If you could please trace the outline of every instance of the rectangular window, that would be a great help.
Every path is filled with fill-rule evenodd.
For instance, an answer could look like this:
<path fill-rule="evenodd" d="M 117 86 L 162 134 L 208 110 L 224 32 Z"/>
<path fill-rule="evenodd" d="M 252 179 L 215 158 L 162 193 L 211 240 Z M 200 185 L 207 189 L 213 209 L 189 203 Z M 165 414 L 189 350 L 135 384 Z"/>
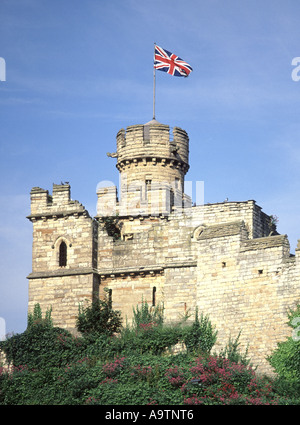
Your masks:
<path fill-rule="evenodd" d="M 151 190 L 151 180 L 146 180 L 145 183 L 145 199 L 148 199 L 148 194 Z"/>
<path fill-rule="evenodd" d="M 171 188 L 170 193 L 170 212 L 172 212 L 172 208 L 174 207 L 175 198 L 174 200 L 174 192 Z"/>
<path fill-rule="evenodd" d="M 155 306 L 156 304 L 156 287 L 153 287 L 152 296 L 152 306 Z"/>
<path fill-rule="evenodd" d="M 144 125 L 143 128 L 143 140 L 144 144 L 150 144 L 150 126 L 148 125 Z"/>

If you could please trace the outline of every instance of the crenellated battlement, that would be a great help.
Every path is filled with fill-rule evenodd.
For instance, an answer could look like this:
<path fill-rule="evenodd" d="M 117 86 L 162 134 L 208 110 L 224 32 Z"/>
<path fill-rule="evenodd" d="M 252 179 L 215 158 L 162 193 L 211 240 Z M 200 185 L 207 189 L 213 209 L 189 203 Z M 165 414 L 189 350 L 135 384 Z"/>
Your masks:
<path fill-rule="evenodd" d="M 169 126 L 161 124 L 153 120 L 144 125 L 138 125 L 128 126 L 126 130 L 122 129 L 117 133 L 117 167 L 119 170 L 130 161 L 141 159 L 149 159 L 150 161 L 154 158 L 163 165 L 169 164 L 173 165 L 175 162 L 185 169 L 185 174 L 188 170 L 189 140 L 187 133 L 179 127 L 174 127 L 172 132 Z"/>
<path fill-rule="evenodd" d="M 48 208 L 48 206 L 52 204 L 52 198 L 53 197 L 49 196 L 49 191 L 41 188 L 39 187 L 33 187 L 30 193 L 31 203 L 31 214 L 33 214 L 40 213 L 42 209 Z"/>
<path fill-rule="evenodd" d="M 77 201 L 71 200 L 70 185 L 68 184 L 53 184 L 53 188 L 52 195 L 53 196 L 49 195 L 49 191 L 38 187 L 33 187 L 30 193 L 31 201 L 31 215 L 27 217 L 31 220 L 46 217 L 53 216 L 51 217 L 66 216 L 72 214 L 83 214 L 88 215 L 87 211 L 83 205 Z"/>
<path fill-rule="evenodd" d="M 105 210 L 109 215 L 109 211 L 117 211 L 120 215 L 141 214 L 148 214 L 155 215 L 171 213 L 174 208 L 190 207 L 191 201 L 189 197 L 184 194 L 184 178 L 189 168 L 189 139 L 187 133 L 179 127 L 174 127 L 172 131 L 168 125 L 161 124 L 155 119 L 143 125 L 133 125 L 121 130 L 117 133 L 117 152 L 107 155 L 118 160 L 116 166 L 120 174 L 120 198 L 119 205 L 117 205 L 116 196 L 112 194 L 112 188 L 102 189 L 98 194 L 98 204 L 97 208 L 98 214 L 106 215 Z"/>

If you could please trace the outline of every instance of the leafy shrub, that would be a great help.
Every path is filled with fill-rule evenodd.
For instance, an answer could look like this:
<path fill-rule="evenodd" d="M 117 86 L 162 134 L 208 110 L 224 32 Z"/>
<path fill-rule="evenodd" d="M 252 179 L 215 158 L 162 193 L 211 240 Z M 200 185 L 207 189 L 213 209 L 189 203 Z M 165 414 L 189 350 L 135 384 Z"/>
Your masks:
<path fill-rule="evenodd" d="M 250 364 L 250 359 L 247 358 L 248 352 L 248 346 L 246 349 L 243 355 L 240 351 L 239 346 L 240 345 L 239 340 L 241 332 L 239 332 L 239 333 L 235 340 L 234 340 L 230 337 L 228 342 L 224 349 L 219 353 L 220 357 L 226 358 L 233 362 L 238 363 L 240 363 L 247 366 Z"/>
<path fill-rule="evenodd" d="M 210 353 L 211 350 L 217 339 L 217 332 L 211 323 L 208 316 L 204 316 L 202 312 L 199 320 L 198 314 L 198 310 L 196 307 L 195 319 L 192 325 L 185 328 L 183 339 L 188 351 L 194 353 L 201 352 L 206 353 Z"/>
<path fill-rule="evenodd" d="M 288 404 L 289 400 L 278 395 L 269 381 L 257 377 L 254 370 L 250 367 L 230 361 L 221 357 L 205 356 L 195 358 L 192 354 L 184 353 L 174 356 L 164 356 L 149 354 L 132 353 L 127 355 L 118 356 L 105 360 L 98 357 L 90 358 L 85 357 L 60 367 L 49 367 L 38 370 L 22 366 L 13 368 L 11 374 L 3 374 L 0 383 L 0 404 L 58 404 L 77 405 L 81 404 L 126 405 L 158 404 L 164 405 L 201 404 Z"/>
<path fill-rule="evenodd" d="M 45 326 L 52 327 L 53 325 L 52 319 L 51 316 L 52 308 L 48 309 L 45 314 L 45 318 L 43 319 L 42 315 L 42 311 L 39 303 L 38 303 L 34 305 L 34 309 L 32 313 L 28 313 L 28 315 L 27 320 L 28 318 L 27 327 L 29 328 L 37 324 L 41 324 Z"/>
<path fill-rule="evenodd" d="M 287 340 L 277 344 L 277 347 L 268 359 L 269 362 L 274 369 L 277 374 L 283 379 L 292 383 L 295 382 L 300 382 L 300 340 L 298 335 L 298 331 L 300 322 L 300 305 L 297 305 L 295 310 L 290 310 L 288 314 L 288 325 L 293 329 L 292 336 L 287 338 Z"/>
<path fill-rule="evenodd" d="M 273 384 L 273 388 L 275 393 L 282 398 L 286 400 L 286 404 L 299 405 L 300 405 L 300 382 L 296 380 L 291 381 L 286 379 L 281 376 L 277 376 L 274 381 Z"/>
<path fill-rule="evenodd" d="M 55 366 L 60 367 L 78 358 L 85 349 L 84 341 L 75 337 L 66 330 L 61 328 L 48 326 L 43 323 L 38 322 L 29 327 L 21 334 L 14 335 L 1 343 L 0 348 L 6 353 L 7 361 L 14 366 L 26 365 L 30 369 L 35 369 L 46 368 Z"/>
<path fill-rule="evenodd" d="M 93 338 L 89 338 L 83 337 L 87 341 L 86 356 L 91 358 L 95 357 L 103 359 L 111 358 L 118 354 L 122 352 L 122 347 L 117 337 L 105 334 L 102 334 L 91 337 Z"/>
<path fill-rule="evenodd" d="M 111 302 L 107 299 L 103 300 L 98 299 L 94 299 L 91 305 L 87 307 L 79 306 L 79 313 L 76 322 L 76 326 L 78 331 L 85 335 L 96 336 L 102 334 L 106 334 L 111 335 L 114 333 L 119 331 L 122 326 L 122 320 L 120 311 L 112 310 Z"/>
<path fill-rule="evenodd" d="M 109 374 L 112 366 L 117 365 L 117 372 L 113 377 L 108 376 L 100 382 L 99 386 L 88 393 L 87 404 L 110 404 L 129 405 L 162 404 L 166 405 L 171 404 L 182 404 L 183 400 L 183 396 L 180 389 L 172 387 L 165 376 L 166 371 L 171 365 L 175 358 L 157 356 L 150 354 L 141 355 L 132 353 L 124 358 L 114 358 L 112 362 L 104 364 L 104 371 L 108 367 Z"/>
<path fill-rule="evenodd" d="M 81 338 L 77 338 L 68 331 L 64 329 L 53 326 L 51 316 L 51 309 L 47 311 L 43 319 L 40 304 L 35 304 L 33 312 L 28 314 L 28 325 L 26 330 L 21 334 L 15 334 L 0 343 L 0 349 L 5 352 L 8 363 L 16 368 L 23 367 L 27 369 L 38 369 L 52 367 L 60 367 L 79 358 L 86 349 L 86 342 Z"/>
<path fill-rule="evenodd" d="M 150 353 L 157 355 L 161 355 L 173 346 L 179 342 L 184 342 L 189 353 L 203 352 L 208 354 L 215 343 L 217 334 L 207 316 L 203 316 L 199 319 L 197 309 L 195 316 L 195 322 L 191 325 L 163 325 L 162 309 L 158 308 L 152 311 L 146 302 L 142 301 L 141 307 L 137 306 L 134 310 L 134 314 L 133 327 L 125 326 L 118 335 L 110 340 L 109 345 L 109 349 L 115 353 L 123 353 L 127 354 L 132 352 L 141 354 Z"/>
<path fill-rule="evenodd" d="M 172 365 L 172 367 L 167 369 L 165 373 L 165 375 L 167 378 L 172 387 L 178 388 L 182 387 L 185 383 L 187 379 L 187 373 L 186 369 L 182 367 L 178 367 L 177 365 Z"/>
<path fill-rule="evenodd" d="M 145 353 L 148 352 L 153 354 L 158 355 L 162 354 L 165 350 L 178 342 L 180 335 L 177 328 L 170 326 L 153 325 L 149 327 L 141 327 L 134 337 L 135 342 L 141 353 Z"/>
<path fill-rule="evenodd" d="M 140 324 L 138 328 L 130 328 L 128 327 L 124 328 L 120 334 L 111 340 L 112 347 L 119 353 L 129 354 L 130 353 L 140 353 L 138 354 L 151 353 L 157 355 L 162 354 L 165 350 L 178 342 L 181 337 L 181 331 L 175 327 L 169 326 L 157 325 L 153 323 L 149 323 L 147 324 Z"/>
<path fill-rule="evenodd" d="M 159 306 L 153 307 L 150 308 L 147 302 L 143 300 L 142 301 L 141 307 L 137 306 L 136 307 L 135 309 L 133 306 L 133 327 L 138 328 L 142 325 L 153 324 L 157 325 L 161 325 L 163 322 L 163 307 Z"/>
<path fill-rule="evenodd" d="M 251 405 L 274 404 L 278 404 L 280 401 L 279 397 L 273 392 L 269 382 L 257 377 L 254 370 L 250 367 L 242 364 L 236 363 L 222 357 L 210 356 L 197 358 L 195 363 L 190 369 L 194 379 L 181 387 L 184 394 L 184 404 L 225 405 L 235 404 Z"/>
<path fill-rule="evenodd" d="M 117 356 L 113 361 L 103 365 L 103 371 L 108 378 L 113 378 L 119 375 L 120 372 L 124 365 L 124 363 L 125 357 L 119 358 L 119 356 Z"/>
<path fill-rule="evenodd" d="M 300 404 L 299 380 L 288 381 L 281 378 L 274 381 L 257 376 L 253 367 L 249 365 L 245 355 L 241 355 L 238 350 L 238 339 L 231 341 L 219 356 L 209 354 L 217 333 L 212 327 L 207 317 L 198 318 L 197 311 L 194 324 L 190 326 L 167 326 L 151 321 L 132 328 L 123 328 L 117 336 L 109 332 L 101 333 L 93 333 L 93 338 L 80 337 L 76 338 L 65 330 L 53 327 L 49 311 L 43 320 L 40 308 L 36 307 L 29 321 L 28 329 L 22 334 L 14 336 L 0 343 L 12 365 L 9 374 L 0 367 L 0 404 L 14 405 L 18 404 L 79 405 L 85 404 L 120 405 L 132 405 L 155 404 L 163 405 L 202 404 L 214 405 L 225 404 L 257 405 L 262 404 Z M 166 355 L 165 348 L 185 339 L 191 344 L 188 351 L 177 355 Z M 195 346 L 202 354 L 195 355 Z"/>

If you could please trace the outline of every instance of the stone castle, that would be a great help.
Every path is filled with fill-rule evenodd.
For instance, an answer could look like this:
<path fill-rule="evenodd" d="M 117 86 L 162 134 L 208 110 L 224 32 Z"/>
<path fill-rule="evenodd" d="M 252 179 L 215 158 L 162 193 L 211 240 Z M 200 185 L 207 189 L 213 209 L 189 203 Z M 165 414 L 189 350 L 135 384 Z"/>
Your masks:
<path fill-rule="evenodd" d="M 33 223 L 33 240 L 32 271 L 29 275 L 29 312 L 37 302 L 45 312 L 51 305 L 54 325 L 74 331 L 79 304 L 103 295 L 106 287 L 114 309 L 121 310 L 123 318 L 130 322 L 134 307 L 145 299 L 150 306 L 164 305 L 165 322 L 177 322 L 188 316 L 193 320 L 196 306 L 201 314 L 208 315 L 218 331 L 218 347 L 223 347 L 240 333 L 241 350 L 249 345 L 248 353 L 253 363 L 263 372 L 269 372 L 270 368 L 266 358 L 282 340 L 291 335 L 291 329 L 286 325 L 288 309 L 295 307 L 300 298 L 300 242 L 294 256 L 290 254 L 288 236 L 278 234 L 272 216 L 266 215 L 254 201 L 192 205 L 191 198 L 184 193 L 185 175 L 189 168 L 189 138 L 185 131 L 177 127 L 172 128 L 153 120 L 144 125 L 133 125 L 119 131 L 117 135 L 117 151 L 106 155 L 116 160 L 116 166 L 120 174 L 119 199 L 116 186 L 98 188 L 97 216 L 92 217 L 81 203 L 70 199 L 70 184 L 54 184 L 52 195 L 46 190 L 35 186 L 31 191 L 31 214 L 27 217 Z"/>

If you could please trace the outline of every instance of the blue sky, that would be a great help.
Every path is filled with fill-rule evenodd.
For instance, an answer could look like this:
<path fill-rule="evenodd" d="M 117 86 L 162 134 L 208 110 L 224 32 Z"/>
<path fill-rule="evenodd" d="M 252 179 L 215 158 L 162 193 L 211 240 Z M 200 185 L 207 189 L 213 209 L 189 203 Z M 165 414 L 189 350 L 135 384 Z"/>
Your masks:
<path fill-rule="evenodd" d="M 82 202 L 93 216 L 96 212 L 96 185 L 105 179 L 119 184 L 114 160 L 106 156 L 106 152 L 115 152 L 115 138 L 119 129 L 135 124 L 143 124 L 152 119 L 153 65 L 153 42 L 185 59 L 194 69 L 188 78 L 176 78 L 161 72 L 156 73 L 156 117 L 159 122 L 186 129 L 190 138 L 190 170 L 185 179 L 191 181 L 204 181 L 204 202 L 241 201 L 254 199 L 267 214 L 278 215 L 278 232 L 288 235 L 293 253 L 300 237 L 299 215 L 300 211 L 299 183 L 300 179 L 300 83 L 292 79 L 292 59 L 300 56 L 300 3 L 296 0 L 159 0 L 0 0 L 0 55 L 6 62 L 6 81 L 0 81 L 0 317 L 4 318 L 7 332 L 23 332 L 26 327 L 28 292 L 27 276 L 31 271 L 32 224 L 25 218 L 30 212 L 30 190 L 35 185 L 51 191 L 53 182 L 70 181 L 72 198 Z"/>

